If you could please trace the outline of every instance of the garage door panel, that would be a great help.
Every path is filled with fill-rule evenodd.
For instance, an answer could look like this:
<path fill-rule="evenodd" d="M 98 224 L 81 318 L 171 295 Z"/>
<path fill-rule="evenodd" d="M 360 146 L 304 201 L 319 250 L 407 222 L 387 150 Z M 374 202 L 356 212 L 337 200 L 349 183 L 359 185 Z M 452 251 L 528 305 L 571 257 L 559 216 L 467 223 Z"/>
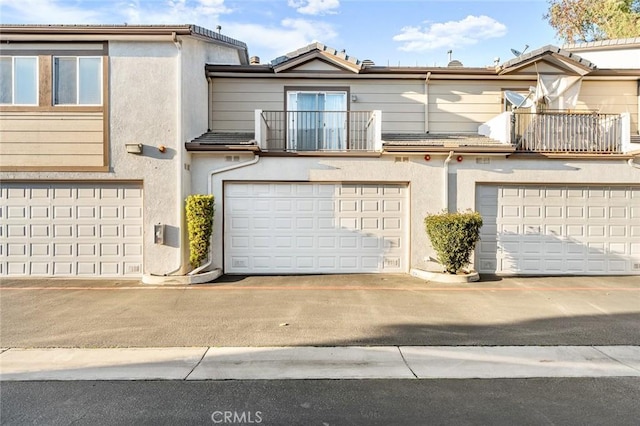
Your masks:
<path fill-rule="evenodd" d="M 225 272 L 231 273 L 362 272 L 404 272 L 405 266 L 400 260 L 405 249 L 406 231 L 403 226 L 403 216 L 406 212 L 406 185 L 283 183 L 230 183 L 225 185 L 224 215 L 225 219 Z M 252 209 L 258 200 L 261 209 Z M 259 193 L 261 198 L 250 199 Z M 240 209 L 236 207 L 240 204 L 247 207 Z"/>
<path fill-rule="evenodd" d="M 0 209 L 3 223 L 0 229 L 6 229 L 6 235 L 1 235 L 0 250 L 10 250 L 5 257 L 6 261 L 0 263 L 0 275 L 75 276 L 90 276 L 103 275 L 108 276 L 139 275 L 142 271 L 142 189 L 138 184 L 111 183 L 107 184 L 89 183 L 3 183 L 0 187 L 0 197 L 5 208 Z"/>
<path fill-rule="evenodd" d="M 617 274 L 640 273 L 640 254 L 635 240 L 640 234 L 640 227 L 630 219 L 640 207 L 640 199 L 636 195 L 639 190 L 635 187 L 593 186 L 547 186 L 517 185 L 500 187 L 479 185 L 477 192 L 477 207 L 486 222 L 481 231 L 481 242 L 477 251 L 477 260 L 480 272 L 491 273 L 542 274 Z M 494 197 L 497 192 L 500 196 Z"/>

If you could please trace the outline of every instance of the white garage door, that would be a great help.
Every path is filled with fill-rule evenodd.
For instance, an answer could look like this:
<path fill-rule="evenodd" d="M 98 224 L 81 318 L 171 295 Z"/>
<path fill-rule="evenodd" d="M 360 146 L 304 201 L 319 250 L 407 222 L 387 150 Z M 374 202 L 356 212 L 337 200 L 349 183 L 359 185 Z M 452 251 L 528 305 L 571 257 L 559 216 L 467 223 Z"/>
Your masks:
<path fill-rule="evenodd" d="M 12 183 L 2 182 L 0 186 L 0 275 L 11 276 L 123 276 L 128 275 L 139 276 L 142 271 L 142 189 L 140 185 L 119 183 L 107 184 L 72 183 Z"/>
<path fill-rule="evenodd" d="M 483 215 L 484 223 L 481 233 L 481 240 L 476 257 L 478 272 L 514 274 L 577 274 L 594 275 L 617 274 L 640 274 L 640 187 L 616 186 L 477 186 L 477 209 Z"/>
<path fill-rule="evenodd" d="M 408 245 L 407 185 L 282 183 L 227 183 L 224 188 L 224 248 L 225 272 L 242 274 L 394 272 L 406 272 L 408 267 L 407 249 Z"/>

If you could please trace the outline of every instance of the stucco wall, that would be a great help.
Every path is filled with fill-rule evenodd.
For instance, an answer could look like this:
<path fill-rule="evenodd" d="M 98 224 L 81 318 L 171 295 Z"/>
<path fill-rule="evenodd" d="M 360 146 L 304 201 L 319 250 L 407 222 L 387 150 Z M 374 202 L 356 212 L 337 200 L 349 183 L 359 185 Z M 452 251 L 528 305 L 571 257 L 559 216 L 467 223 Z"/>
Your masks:
<path fill-rule="evenodd" d="M 111 124 L 111 135 L 112 165 L 116 176 L 144 181 L 144 246 L 145 272 L 157 272 L 170 266 L 174 269 L 180 265 L 179 217 L 176 211 L 177 199 L 180 195 L 180 147 L 177 142 L 178 122 L 176 107 L 179 97 L 177 82 L 178 72 L 178 51 L 172 42 L 144 43 L 114 42 L 110 44 Z M 157 223 L 167 224 L 165 245 L 153 244 L 153 225 Z M 142 156 L 127 154 L 124 147 L 128 143 L 140 143 L 145 146 Z M 166 147 L 166 153 L 161 153 L 158 148 L 162 145 Z"/>
<path fill-rule="evenodd" d="M 223 182 L 228 181 L 272 181 L 401 183 L 408 183 L 410 191 L 410 255 L 411 267 L 431 268 L 436 265 L 425 263 L 425 257 L 436 256 L 424 231 L 423 219 L 427 213 L 436 213 L 444 210 L 444 166 L 445 154 L 432 155 L 430 161 L 425 161 L 422 155 L 409 156 L 407 162 L 396 162 L 396 156 L 386 155 L 379 158 L 317 158 L 303 157 L 297 158 L 275 157 L 260 158 L 258 163 L 213 175 L 211 181 L 211 192 L 215 196 L 216 214 L 214 221 L 213 252 L 214 256 L 213 267 L 223 267 Z M 624 160 L 615 161 L 579 160 L 555 160 L 507 159 L 501 156 L 462 155 L 462 162 L 457 162 L 457 153 L 449 165 L 449 210 L 476 209 L 476 185 L 489 183 L 500 184 L 536 183 L 543 184 L 636 184 L 640 179 L 640 170 L 628 166 Z M 193 179 L 193 191 L 207 194 L 210 172 L 252 160 L 253 154 L 240 154 L 238 161 L 227 161 L 228 154 L 197 153 L 193 157 L 192 171 Z"/>
<path fill-rule="evenodd" d="M 239 63 L 237 49 L 186 38 L 182 41 L 180 50 L 168 37 L 166 42 L 120 41 L 109 41 L 109 172 L 0 172 L 1 180 L 56 180 L 92 182 L 122 180 L 142 183 L 144 196 L 143 254 L 145 274 L 164 274 L 186 265 L 182 256 L 188 256 L 184 241 L 183 210 L 184 195 L 189 193 L 190 178 L 188 156 L 184 148 L 184 141 L 207 131 L 207 83 L 204 74 L 204 63 Z M 153 225 L 158 223 L 166 224 L 165 245 L 153 243 Z M 125 143 L 143 144 L 143 155 L 127 154 Z M 163 153 L 158 149 L 162 144 L 167 149 Z"/>
<path fill-rule="evenodd" d="M 425 257 L 432 254 L 423 226 L 423 218 L 429 212 L 434 213 L 443 210 L 443 188 L 444 176 L 442 167 L 445 156 L 443 155 L 426 162 L 422 156 L 409 157 L 409 161 L 396 163 L 396 156 L 384 156 L 380 158 L 294 158 L 272 157 L 260 158 L 256 164 L 213 175 L 211 186 L 216 202 L 216 216 L 214 222 L 213 250 L 215 267 L 222 267 L 223 227 L 222 219 L 223 205 L 223 181 L 301 181 L 305 182 L 408 183 L 410 192 L 409 199 L 411 219 L 410 230 L 412 264 L 419 262 Z M 225 156 L 204 153 L 194 155 L 192 164 L 193 190 L 200 193 L 207 193 L 210 172 L 219 169 L 251 160 L 254 155 L 241 155 L 238 162 L 225 161 Z"/>
<path fill-rule="evenodd" d="M 489 164 L 482 168 L 478 168 L 473 159 L 454 164 L 450 169 L 451 174 L 455 175 L 456 187 L 455 198 L 451 200 L 450 207 L 462 210 L 476 208 L 475 189 L 477 184 L 483 183 L 506 184 L 550 184 L 599 185 L 632 184 L 637 185 L 640 180 L 640 169 L 630 167 L 626 160 L 610 161 L 593 159 L 581 160 L 573 160 L 503 159 L 491 156 Z"/>
<path fill-rule="evenodd" d="M 620 46 L 619 50 L 610 50 L 612 47 L 603 48 L 607 50 L 599 50 L 595 49 L 591 50 L 569 49 L 581 57 L 597 64 L 598 68 L 617 68 L 640 69 L 640 47 L 634 47 L 624 48 L 624 46 Z"/>

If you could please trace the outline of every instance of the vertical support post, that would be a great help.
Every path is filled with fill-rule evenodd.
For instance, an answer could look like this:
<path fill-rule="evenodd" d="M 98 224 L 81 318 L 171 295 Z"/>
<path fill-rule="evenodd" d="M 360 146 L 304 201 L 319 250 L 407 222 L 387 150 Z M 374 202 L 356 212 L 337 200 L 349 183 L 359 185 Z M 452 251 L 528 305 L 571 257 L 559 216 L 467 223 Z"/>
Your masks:
<path fill-rule="evenodd" d="M 374 110 L 373 113 L 375 118 L 374 121 L 374 150 L 377 152 L 382 152 L 383 147 L 382 146 L 382 138 L 381 134 L 382 120 L 382 110 Z"/>
<path fill-rule="evenodd" d="M 254 112 L 254 125 L 255 139 L 257 142 L 258 147 L 262 150 L 263 148 L 262 122 L 262 110 L 256 109 Z"/>
<path fill-rule="evenodd" d="M 629 113 L 622 113 L 620 116 L 620 149 L 622 153 L 626 153 L 632 150 L 630 137 L 631 133 L 631 122 Z"/>

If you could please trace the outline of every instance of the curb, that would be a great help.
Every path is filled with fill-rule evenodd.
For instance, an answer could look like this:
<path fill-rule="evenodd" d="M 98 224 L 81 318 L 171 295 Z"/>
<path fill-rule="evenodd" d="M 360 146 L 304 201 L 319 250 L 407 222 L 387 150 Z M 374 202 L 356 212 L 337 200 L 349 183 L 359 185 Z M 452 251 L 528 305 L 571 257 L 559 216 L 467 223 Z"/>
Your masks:
<path fill-rule="evenodd" d="M 480 278 L 478 272 L 474 271 L 466 274 L 447 274 L 439 272 L 432 272 L 419 269 L 410 269 L 410 275 L 417 278 L 423 279 L 427 281 L 431 281 L 441 283 L 447 283 L 451 284 L 462 283 L 474 282 L 479 281 Z"/>
<path fill-rule="evenodd" d="M 141 280 L 143 284 L 160 285 L 186 285 L 207 283 L 215 280 L 222 275 L 221 269 L 217 269 L 193 275 L 187 275 L 163 276 L 144 274 Z"/>
<path fill-rule="evenodd" d="M 5 381 L 158 380 L 259 380 L 358 379 L 480 379 L 558 377 L 640 377 L 640 346 L 380 346 L 308 347 L 201 347 L 92 349 L 88 348 L 28 349 L 10 348 L 0 354 L 0 380 Z"/>

